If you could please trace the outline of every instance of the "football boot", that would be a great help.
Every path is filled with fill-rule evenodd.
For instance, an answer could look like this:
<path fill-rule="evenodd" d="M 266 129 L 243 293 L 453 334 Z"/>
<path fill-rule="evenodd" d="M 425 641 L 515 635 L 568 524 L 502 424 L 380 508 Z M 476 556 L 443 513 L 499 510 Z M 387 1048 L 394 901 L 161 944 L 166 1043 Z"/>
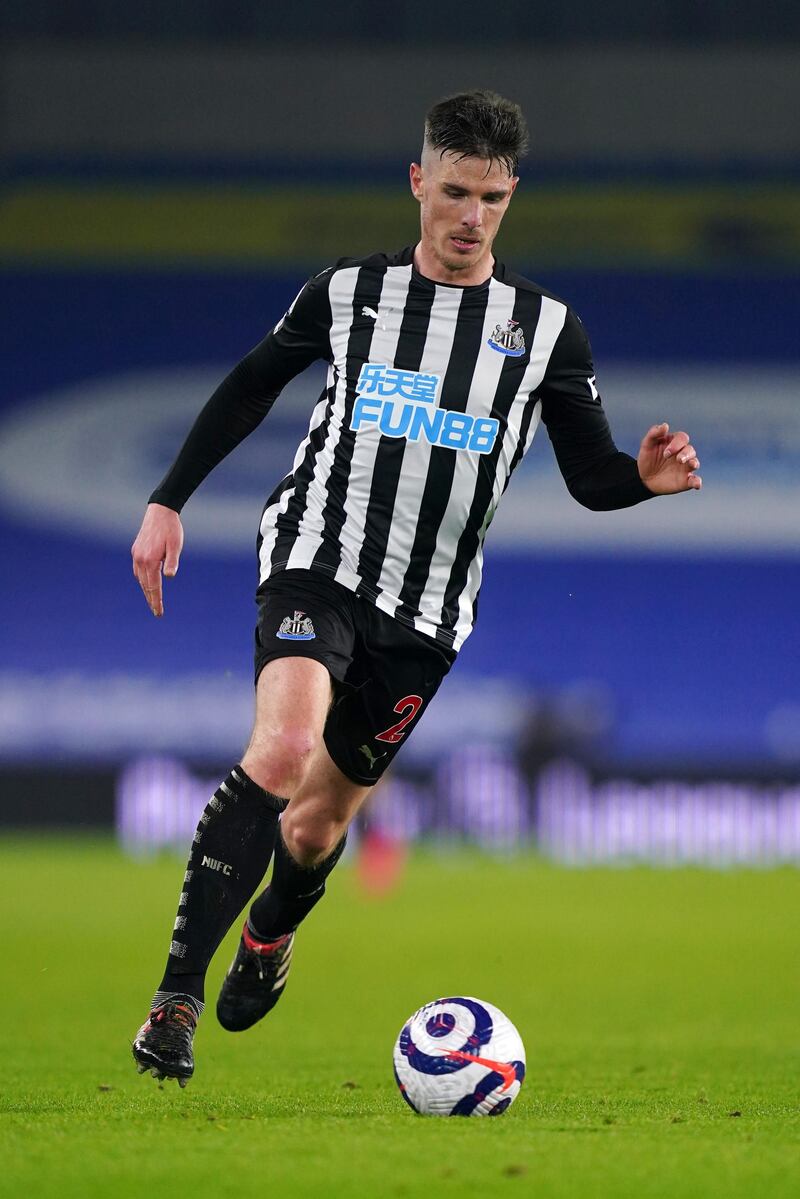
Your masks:
<path fill-rule="evenodd" d="M 295 933 L 290 932 L 270 942 L 263 942 L 256 939 L 245 923 L 237 952 L 223 981 L 216 1008 L 219 1023 L 229 1031 L 244 1031 L 261 1019 L 275 1006 L 284 990 L 290 967 Z"/>
<path fill-rule="evenodd" d="M 154 1006 L 145 1022 L 137 1033 L 132 1046 L 132 1053 L 140 1074 L 149 1070 L 156 1079 L 175 1078 L 181 1087 L 185 1086 L 194 1073 L 193 1040 L 198 1018 L 197 1011 L 188 996 L 173 996 Z"/>

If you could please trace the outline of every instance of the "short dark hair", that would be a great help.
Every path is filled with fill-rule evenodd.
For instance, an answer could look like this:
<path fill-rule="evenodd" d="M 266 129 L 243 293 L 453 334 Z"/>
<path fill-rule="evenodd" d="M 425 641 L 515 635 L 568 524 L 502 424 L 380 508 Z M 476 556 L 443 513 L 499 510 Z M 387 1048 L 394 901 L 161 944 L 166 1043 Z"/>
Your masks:
<path fill-rule="evenodd" d="M 425 123 L 425 139 L 427 144 L 440 152 L 440 157 L 450 151 L 464 157 L 473 157 L 499 161 L 507 167 L 511 176 L 516 174 L 520 158 L 527 152 L 529 142 L 526 122 L 520 106 L 491 91 L 481 88 L 447 97 L 435 104 L 428 112 Z"/>

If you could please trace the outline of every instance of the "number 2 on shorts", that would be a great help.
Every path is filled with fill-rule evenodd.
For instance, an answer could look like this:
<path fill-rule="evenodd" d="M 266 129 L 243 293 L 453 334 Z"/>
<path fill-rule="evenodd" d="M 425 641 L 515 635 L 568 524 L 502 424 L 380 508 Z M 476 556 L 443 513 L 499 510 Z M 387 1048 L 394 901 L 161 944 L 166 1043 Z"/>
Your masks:
<path fill-rule="evenodd" d="M 405 734 L 406 728 L 417 714 L 423 702 L 422 697 L 415 695 L 409 695 L 398 701 L 393 710 L 396 713 L 402 715 L 402 719 L 374 738 L 379 741 L 394 744 L 400 741 Z"/>

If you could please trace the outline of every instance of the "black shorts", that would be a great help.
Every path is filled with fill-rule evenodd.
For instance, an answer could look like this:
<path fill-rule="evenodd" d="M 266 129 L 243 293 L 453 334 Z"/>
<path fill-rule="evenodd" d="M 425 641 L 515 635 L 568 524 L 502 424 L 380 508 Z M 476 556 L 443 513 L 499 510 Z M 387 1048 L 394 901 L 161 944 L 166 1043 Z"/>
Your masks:
<path fill-rule="evenodd" d="M 268 662 L 283 657 L 309 657 L 322 663 L 334 679 L 334 699 L 324 730 L 324 743 L 335 764 L 349 779 L 368 787 L 377 782 L 413 729 L 457 656 L 455 651 L 398 622 L 355 593 L 317 571 L 291 569 L 272 576 L 257 589 L 259 611 L 255 639 L 255 681 Z"/>

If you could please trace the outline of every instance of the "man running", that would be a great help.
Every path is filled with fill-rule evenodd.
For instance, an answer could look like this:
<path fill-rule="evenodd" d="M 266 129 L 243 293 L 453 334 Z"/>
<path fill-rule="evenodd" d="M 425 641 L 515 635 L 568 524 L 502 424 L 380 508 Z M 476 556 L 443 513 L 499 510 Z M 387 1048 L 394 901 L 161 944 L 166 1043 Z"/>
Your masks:
<path fill-rule="evenodd" d="M 568 304 L 496 261 L 492 245 L 518 182 L 517 165 L 528 144 L 522 110 L 490 91 L 473 91 L 442 100 L 427 114 L 421 161 L 410 166 L 410 188 L 420 206 L 421 234 L 414 248 L 341 261 L 311 279 L 273 330 L 231 372 L 204 407 L 169 473 L 152 495 L 132 551 L 134 572 L 154 615 L 163 615 L 162 579 L 177 572 L 183 539 L 179 511 L 213 467 L 259 424 L 286 383 L 318 358 L 328 362 L 328 380 L 290 470 L 268 499 L 260 524 L 255 722 L 249 746 L 201 815 L 184 878 L 165 973 L 132 1050 L 139 1068 L 185 1083 L 194 1071 L 192 1039 L 204 1002 L 204 976 L 215 951 L 274 860 L 271 883 L 253 902 L 217 1003 L 217 1018 L 231 1032 L 249 1028 L 275 1006 L 286 984 L 297 927 L 324 894 L 326 879 L 341 855 L 349 824 L 422 715 L 473 626 L 482 570 L 484 539 L 498 503 L 542 419 L 570 494 L 593 511 L 624 508 L 655 496 L 701 488 L 698 458 L 687 434 L 656 424 L 645 435 L 636 459 L 616 449 L 600 402 L 587 334 Z"/>

